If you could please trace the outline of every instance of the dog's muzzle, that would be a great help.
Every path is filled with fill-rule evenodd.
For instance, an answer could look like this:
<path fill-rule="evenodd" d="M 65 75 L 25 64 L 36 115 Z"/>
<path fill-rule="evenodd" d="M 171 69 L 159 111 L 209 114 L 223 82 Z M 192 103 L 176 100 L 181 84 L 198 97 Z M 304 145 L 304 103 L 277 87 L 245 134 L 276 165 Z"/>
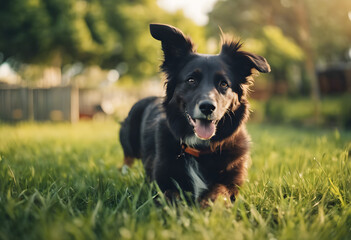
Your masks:
<path fill-rule="evenodd" d="M 193 119 L 188 113 L 186 113 L 188 120 L 190 124 L 193 128 L 195 134 L 198 138 L 203 140 L 207 140 L 211 138 L 215 135 L 217 121 L 213 120 L 210 120 L 202 118 Z"/>

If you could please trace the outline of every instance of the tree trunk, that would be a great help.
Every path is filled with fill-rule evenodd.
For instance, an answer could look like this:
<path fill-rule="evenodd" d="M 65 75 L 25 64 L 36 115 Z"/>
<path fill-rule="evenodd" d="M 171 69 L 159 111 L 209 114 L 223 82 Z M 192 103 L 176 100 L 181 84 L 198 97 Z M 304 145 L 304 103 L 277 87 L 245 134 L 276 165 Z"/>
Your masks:
<path fill-rule="evenodd" d="M 52 60 L 51 58 L 50 66 L 44 70 L 44 74 L 45 84 L 47 87 L 57 86 L 62 84 L 62 70 L 61 72 L 62 64 L 62 54 L 60 50 L 56 50 L 52 55 Z"/>
<path fill-rule="evenodd" d="M 310 82 L 311 93 L 311 97 L 314 104 L 314 113 L 315 121 L 317 122 L 319 118 L 320 110 L 320 91 L 318 81 L 315 70 L 315 54 L 313 49 L 311 45 L 311 41 L 310 26 L 308 18 L 306 9 L 307 7 L 303 0 L 296 0 L 293 8 L 295 12 L 296 16 L 296 20 L 300 27 L 298 37 L 299 43 L 305 54 L 305 67 L 307 72 L 307 76 Z"/>

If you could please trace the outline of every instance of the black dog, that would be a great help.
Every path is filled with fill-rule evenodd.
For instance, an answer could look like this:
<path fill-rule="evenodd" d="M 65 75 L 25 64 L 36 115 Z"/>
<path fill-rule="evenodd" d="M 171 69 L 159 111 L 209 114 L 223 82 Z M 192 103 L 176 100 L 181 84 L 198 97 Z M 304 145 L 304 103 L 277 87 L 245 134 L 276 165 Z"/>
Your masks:
<path fill-rule="evenodd" d="M 246 167 L 249 156 L 249 145 L 250 139 L 246 131 L 245 124 L 249 115 L 249 105 L 247 99 L 247 91 L 252 79 L 252 68 L 262 72 L 270 72 L 270 67 L 265 58 L 240 50 L 241 42 L 223 40 L 221 53 L 217 55 L 207 55 L 195 53 L 193 42 L 179 30 L 171 26 L 158 24 L 150 24 L 151 34 L 154 38 L 161 41 L 164 54 L 164 60 L 161 67 L 167 78 L 166 87 L 166 94 L 165 98 L 152 97 L 141 100 L 133 106 L 120 131 L 120 138 L 125 157 L 125 164 L 131 165 L 134 158 L 141 158 L 148 177 L 157 182 L 160 188 L 168 196 L 172 197 L 178 193 L 178 186 L 184 191 L 189 191 L 193 193 L 194 198 L 200 201 L 202 205 L 207 205 L 208 200 L 214 201 L 219 195 L 233 200 L 238 192 L 238 186 L 242 185 L 246 174 Z"/>

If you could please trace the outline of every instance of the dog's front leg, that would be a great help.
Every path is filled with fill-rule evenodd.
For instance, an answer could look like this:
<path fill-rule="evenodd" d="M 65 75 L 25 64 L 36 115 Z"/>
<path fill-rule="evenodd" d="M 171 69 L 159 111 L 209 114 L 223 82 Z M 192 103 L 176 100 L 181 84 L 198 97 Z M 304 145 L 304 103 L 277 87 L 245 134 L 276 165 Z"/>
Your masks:
<path fill-rule="evenodd" d="M 239 187 L 243 184 L 246 174 L 246 167 L 244 167 L 245 157 L 239 163 L 233 164 L 231 168 L 227 169 L 221 174 L 220 174 L 218 178 L 218 182 L 209 187 L 208 191 L 204 192 L 204 194 L 200 197 L 199 202 L 202 207 L 207 207 L 210 201 L 213 202 L 220 196 L 226 201 L 234 201 L 239 192 Z"/>
<path fill-rule="evenodd" d="M 224 201 L 234 201 L 235 199 L 236 194 L 237 196 L 238 191 L 237 187 L 229 188 L 225 185 L 221 184 L 215 184 L 201 197 L 199 202 L 201 207 L 204 208 L 208 206 L 210 202 L 213 202 L 220 197 L 222 197 Z"/>

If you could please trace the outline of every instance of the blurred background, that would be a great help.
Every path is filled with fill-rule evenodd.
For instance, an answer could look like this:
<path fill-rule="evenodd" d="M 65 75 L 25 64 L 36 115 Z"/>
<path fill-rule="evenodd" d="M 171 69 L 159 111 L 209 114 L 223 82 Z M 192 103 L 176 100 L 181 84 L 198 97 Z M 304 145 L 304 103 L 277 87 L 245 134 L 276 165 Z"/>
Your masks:
<path fill-rule="evenodd" d="M 132 104 L 141 98 L 150 95 L 163 95 L 163 81 L 158 69 L 162 55 L 160 44 L 149 35 L 149 23 L 159 22 L 174 25 L 191 37 L 197 45 L 199 53 L 218 53 L 220 46 L 220 27 L 223 31 L 243 40 L 245 49 L 266 57 L 272 68 L 272 73 L 258 76 L 252 89 L 251 100 L 253 111 L 251 121 L 294 124 L 295 125 L 351 128 L 351 0 L 345 0 L 226 0 L 40 0 L 2 0 L 0 11 L 0 121 L 8 122 L 29 121 L 65 121 L 76 122 L 82 119 L 110 119 L 123 120 Z"/>

